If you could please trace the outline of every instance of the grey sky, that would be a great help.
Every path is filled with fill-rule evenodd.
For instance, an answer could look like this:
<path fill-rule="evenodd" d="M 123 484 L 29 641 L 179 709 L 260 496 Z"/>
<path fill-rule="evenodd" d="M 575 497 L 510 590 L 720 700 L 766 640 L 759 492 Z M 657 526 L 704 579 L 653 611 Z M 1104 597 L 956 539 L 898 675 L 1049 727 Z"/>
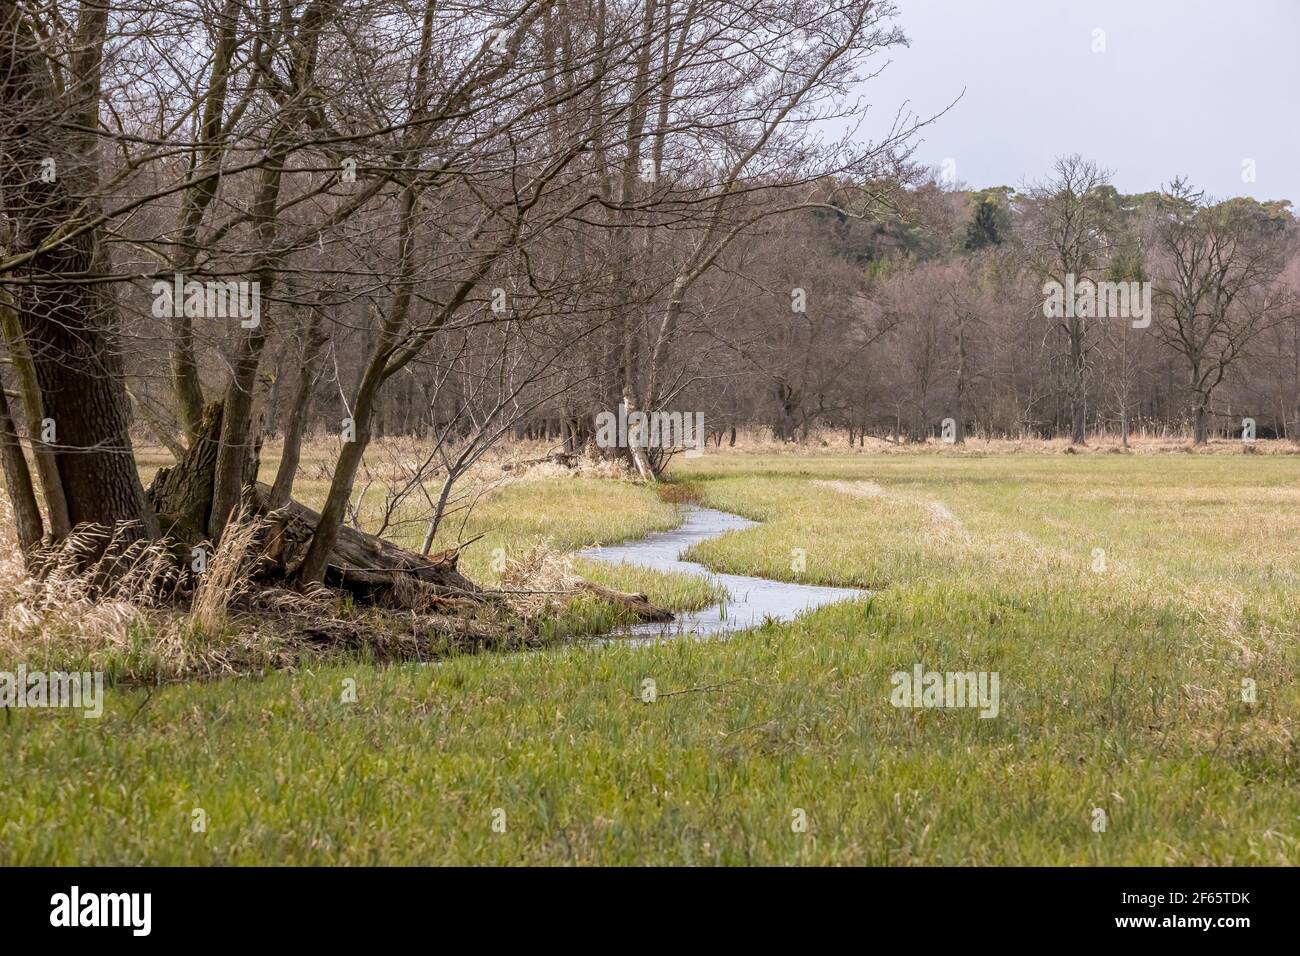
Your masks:
<path fill-rule="evenodd" d="M 1300 0 L 895 0 L 911 46 L 894 50 L 888 69 L 860 89 L 880 120 L 908 101 L 913 112 L 929 117 L 966 92 L 950 112 L 924 131 L 915 159 L 935 168 L 951 157 L 959 180 L 973 188 L 1002 184 L 1015 186 L 1047 175 L 1054 157 L 1077 152 L 1114 171 L 1114 184 L 1123 192 L 1149 191 L 1181 173 L 1214 196 L 1251 195 L 1261 199 L 1290 199 L 1300 207 Z M 1105 30 L 1105 53 L 1092 53 L 1094 29 Z M 1256 182 L 1242 182 L 1244 159 L 1255 160 Z"/>

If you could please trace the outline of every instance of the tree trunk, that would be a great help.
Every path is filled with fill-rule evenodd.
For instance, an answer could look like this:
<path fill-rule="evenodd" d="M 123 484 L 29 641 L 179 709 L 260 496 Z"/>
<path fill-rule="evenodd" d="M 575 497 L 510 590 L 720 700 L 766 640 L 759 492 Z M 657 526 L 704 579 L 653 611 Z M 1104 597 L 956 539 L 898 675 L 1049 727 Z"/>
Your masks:
<path fill-rule="evenodd" d="M 621 592 L 593 582 L 581 581 L 578 585 L 579 589 L 592 594 L 608 602 L 618 604 L 635 613 L 641 621 L 659 623 L 665 623 L 674 621 L 674 614 L 650 603 L 646 595 L 642 593 Z"/>
<path fill-rule="evenodd" d="M 955 396 L 955 410 L 954 423 L 955 427 L 954 444 L 965 444 L 966 391 L 967 390 L 966 373 L 967 355 L 964 316 L 959 316 L 958 331 L 958 363 L 956 373 Z"/>
<path fill-rule="evenodd" d="M 381 383 L 386 353 L 376 352 L 364 375 L 353 408 L 355 433 L 352 440 L 345 443 L 337 461 L 324 507 L 308 550 L 301 563 L 298 573 L 303 582 L 322 582 L 338 536 L 359 466 L 370 438 L 370 424 L 376 396 Z"/>
<path fill-rule="evenodd" d="M 1072 405 L 1072 424 L 1071 443 L 1077 445 L 1086 445 L 1086 408 L 1081 400 Z"/>
<path fill-rule="evenodd" d="M 364 603 L 395 607 L 418 607 L 422 601 L 433 595 L 475 597 L 482 595 L 481 589 L 458 572 L 458 549 L 451 549 L 426 557 L 352 528 L 339 526 L 321 576 L 325 585 L 347 591 Z M 270 515 L 266 556 L 270 566 L 263 572 L 276 579 L 301 577 L 300 569 L 311 545 L 318 541 L 322 515 L 294 500 Z M 258 482 L 251 498 L 254 513 L 265 513 L 269 487 Z"/>
<path fill-rule="evenodd" d="M 1084 351 L 1084 336 L 1086 330 L 1081 319 L 1074 319 L 1071 326 L 1070 337 L 1070 378 L 1071 443 L 1077 445 L 1086 445 L 1086 394 L 1085 383 L 1086 363 Z"/>
<path fill-rule="evenodd" d="M 0 312 L 0 322 L 3 326 L 3 335 L 16 376 L 26 424 L 48 517 L 50 532 L 56 538 L 62 538 L 71 530 L 66 501 L 54 454 L 48 444 L 41 440 L 42 424 L 45 415 L 35 367 L 23 336 L 19 319 L 7 292 L 0 291 Z"/>
<path fill-rule="evenodd" d="M 15 272 L 39 282 L 21 286 L 16 305 L 25 340 L 32 356 L 45 414 L 53 430 L 53 452 L 71 523 L 129 524 L 124 536 L 156 537 L 158 523 L 144 496 L 132 449 L 114 302 L 104 286 L 63 281 L 66 277 L 96 275 L 108 271 L 95 228 L 67 237 L 68 226 L 97 213 L 98 167 L 94 128 L 98 121 L 99 81 L 98 59 L 108 7 L 83 6 L 78 27 L 79 49 L 74 62 L 75 87 L 63 96 L 54 91 L 43 51 L 13 0 L 0 0 L 0 113 L 5 119 L 0 137 L 7 145 L 8 161 L 0 165 L 0 183 L 14 227 L 13 252 L 32 254 Z M 51 160 L 56 174 L 52 183 L 33 173 Z M 64 237 L 47 246 L 56 233 Z"/>
<path fill-rule="evenodd" d="M 318 581 L 351 594 L 359 602 L 393 608 L 426 611 L 432 606 L 493 600 L 458 571 L 459 549 L 449 549 L 430 556 L 409 551 L 380 538 L 342 525 L 293 500 L 272 508 L 272 488 L 254 482 L 246 499 L 251 519 L 266 522 L 257 537 L 259 556 L 252 573 L 254 581 L 280 583 L 291 580 Z M 160 469 L 148 492 L 166 519 L 169 532 L 182 547 L 203 541 L 214 481 L 223 414 L 220 402 L 205 407 L 196 438 L 185 458 L 172 469 Z M 649 604 L 644 595 L 629 594 L 583 583 L 580 588 L 627 608 L 644 621 L 672 621 L 672 613 Z M 331 542 L 317 575 L 303 570 L 314 549 L 327 539 Z M 359 450 L 361 442 L 350 444 Z"/>
<path fill-rule="evenodd" d="M 221 173 L 222 127 L 227 118 L 226 104 L 232 61 L 238 46 L 239 0 L 224 0 L 206 91 L 203 97 L 202 123 L 198 139 L 204 144 L 190 156 L 190 172 L 197 182 L 183 194 L 178 222 L 175 271 L 183 276 L 193 268 L 198 250 L 197 235 L 208 207 L 217 194 Z M 182 310 L 173 310 L 171 356 L 172 383 L 180 421 L 190 444 L 198 433 L 204 411 L 203 397 L 195 351 L 192 320 Z"/>
<path fill-rule="evenodd" d="M 28 467 L 19 438 L 10 414 L 7 397 L 0 387 L 0 464 L 3 468 L 5 483 L 14 511 L 17 536 L 19 545 L 26 558 L 43 537 L 43 522 L 36 499 Z"/>
<path fill-rule="evenodd" d="M 213 540 L 217 541 L 240 501 L 244 487 L 256 479 L 256 473 L 249 473 L 249 464 L 255 439 L 252 433 L 253 394 L 264 336 L 254 332 L 241 347 L 241 354 L 233 364 L 231 378 L 224 397 L 220 438 L 218 442 L 213 491 L 208 521 L 208 533 Z"/>
<path fill-rule="evenodd" d="M 148 497 L 158 514 L 162 533 L 184 542 L 195 543 L 207 537 L 210 521 L 219 444 L 223 420 L 223 405 L 215 401 L 204 409 L 185 455 L 174 468 L 162 468 L 156 474 L 148 489 Z"/>
<path fill-rule="evenodd" d="M 343 589 L 367 603 L 414 607 L 430 594 L 423 584 L 455 593 L 476 594 L 480 590 L 456 571 L 457 555 L 449 551 L 428 559 L 378 538 L 349 528 L 339 528 L 324 564 L 321 579 L 331 586 Z M 148 492 L 163 517 L 169 535 L 182 545 L 192 545 L 204 540 L 210 512 L 223 416 L 222 404 L 212 402 L 204 410 L 195 439 L 184 459 L 173 468 L 160 469 Z M 250 515 L 267 519 L 269 525 L 261 536 L 264 553 L 255 576 L 261 580 L 280 581 L 295 577 L 322 518 L 318 513 L 292 500 L 274 509 L 270 505 L 271 488 L 262 483 L 254 483 L 247 498 Z"/>
<path fill-rule="evenodd" d="M 293 484 L 300 461 L 302 441 L 306 429 L 308 408 L 318 377 L 316 362 L 326 340 L 321 317 L 317 311 L 310 324 L 302 357 L 300 377 L 283 427 L 284 439 L 281 458 L 270 496 L 270 507 L 275 508 L 282 507 L 290 500 Z"/>
<path fill-rule="evenodd" d="M 245 486 L 256 480 L 256 471 L 249 472 L 250 461 L 255 461 L 254 448 L 261 436 L 254 433 L 252 417 L 254 393 L 267 328 L 269 299 L 276 281 L 278 256 L 274 250 L 278 230 L 277 205 L 282 181 L 283 157 L 274 142 L 267 152 L 267 165 L 261 169 L 253 211 L 257 224 L 256 234 L 261 248 L 261 257 L 256 271 L 260 299 L 259 322 L 242 339 L 225 394 L 221 438 L 219 445 L 209 529 L 212 539 L 216 541 L 239 503 Z"/>
<path fill-rule="evenodd" d="M 657 480 L 657 476 L 648 459 L 645 448 L 640 445 L 638 439 L 646 439 L 646 435 L 633 434 L 629 427 L 628 444 L 628 453 L 640 477 L 644 480 L 653 482 Z M 629 393 L 625 391 L 624 402 L 627 407 L 627 417 L 630 418 L 637 408 Z"/>

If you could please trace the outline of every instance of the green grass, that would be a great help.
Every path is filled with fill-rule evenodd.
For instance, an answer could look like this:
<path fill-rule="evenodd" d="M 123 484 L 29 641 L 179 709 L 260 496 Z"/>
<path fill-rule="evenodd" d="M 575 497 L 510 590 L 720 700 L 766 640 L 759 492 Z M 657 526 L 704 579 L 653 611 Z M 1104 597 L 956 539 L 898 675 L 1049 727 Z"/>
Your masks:
<path fill-rule="evenodd" d="M 1300 459 L 1287 456 L 735 456 L 709 456 L 685 464 L 703 502 L 764 521 L 763 526 L 697 547 L 696 557 L 718 570 L 877 589 L 873 597 L 719 641 L 561 648 L 528 654 L 458 657 L 436 667 L 349 665 L 204 685 L 110 692 L 104 719 L 19 710 L 0 719 L 0 758 L 8 769 L 0 813 L 0 863 L 479 863 L 1276 864 L 1300 862 L 1300 548 Z M 563 480 L 516 485 L 486 501 L 465 532 L 489 534 L 466 554 L 471 571 L 489 571 L 493 548 L 523 548 L 542 537 L 561 550 L 672 526 L 674 515 L 650 490 L 616 482 Z M 928 669 L 998 671 L 1000 716 L 982 720 L 974 710 L 899 710 L 889 705 L 890 675 L 920 662 Z M 706 598 L 671 579 L 652 583 L 679 602 Z M 1256 682 L 1256 703 L 1241 701 L 1242 678 Z M 194 808 L 206 811 L 207 832 L 192 832 Z M 807 814 L 807 832 L 791 832 L 796 808 Z M 356 703 L 340 700 L 346 679 L 356 681 Z M 1106 811 L 1106 832 L 1093 832 L 1094 809 Z M 642 702 L 645 680 L 654 680 L 659 699 Z M 793 571 L 792 549 L 806 552 L 806 569 Z M 609 583 L 629 588 L 644 580 L 635 573 Z M 504 811 L 505 832 L 493 832 L 495 810 Z"/>

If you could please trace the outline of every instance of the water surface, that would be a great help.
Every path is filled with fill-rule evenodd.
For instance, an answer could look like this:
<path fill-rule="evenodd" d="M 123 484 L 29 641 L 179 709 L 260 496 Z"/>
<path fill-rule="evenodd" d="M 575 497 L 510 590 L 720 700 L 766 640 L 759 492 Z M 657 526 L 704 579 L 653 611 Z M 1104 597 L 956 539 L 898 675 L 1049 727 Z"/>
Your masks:
<path fill-rule="evenodd" d="M 619 633 L 648 638 L 679 635 L 716 636 L 761 625 L 767 617 L 783 622 L 791 621 L 802 612 L 828 604 L 866 595 L 866 591 L 848 588 L 817 586 L 775 581 L 763 578 L 712 572 L 702 564 L 681 559 L 681 554 L 691 546 L 732 532 L 754 527 L 757 523 L 737 515 L 710 508 L 687 506 L 683 508 L 684 523 L 672 531 L 653 533 L 644 538 L 615 545 L 588 548 L 578 553 L 581 558 L 611 564 L 627 563 L 664 571 L 689 574 L 704 577 L 721 585 L 730 596 L 728 601 L 695 611 L 678 613 L 674 622 L 638 624 Z"/>

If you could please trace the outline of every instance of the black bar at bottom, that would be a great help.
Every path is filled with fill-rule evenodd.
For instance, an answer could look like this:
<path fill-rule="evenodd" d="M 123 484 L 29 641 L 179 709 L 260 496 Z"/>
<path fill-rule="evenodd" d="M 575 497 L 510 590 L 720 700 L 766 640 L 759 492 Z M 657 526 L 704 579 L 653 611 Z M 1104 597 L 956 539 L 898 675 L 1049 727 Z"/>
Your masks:
<path fill-rule="evenodd" d="M 1201 941 L 1219 947 L 1249 940 L 1293 938 L 1297 927 L 1297 874 L 1290 869 L 1026 869 L 650 870 L 558 870 L 543 874 L 521 869 L 344 869 L 14 868 L 0 870 L 0 924 L 7 947 L 32 937 L 114 938 L 130 944 L 147 940 L 214 942 L 255 940 L 268 930 L 287 933 L 298 943 L 318 941 L 331 946 L 399 934 L 446 942 L 470 933 L 491 946 L 513 936 L 536 946 L 603 939 L 611 945 L 658 948 L 674 939 L 772 942 L 787 932 L 807 943 L 847 932 L 860 942 L 899 930 L 919 944 L 1016 939 L 1061 943 L 1098 939 Z"/>

